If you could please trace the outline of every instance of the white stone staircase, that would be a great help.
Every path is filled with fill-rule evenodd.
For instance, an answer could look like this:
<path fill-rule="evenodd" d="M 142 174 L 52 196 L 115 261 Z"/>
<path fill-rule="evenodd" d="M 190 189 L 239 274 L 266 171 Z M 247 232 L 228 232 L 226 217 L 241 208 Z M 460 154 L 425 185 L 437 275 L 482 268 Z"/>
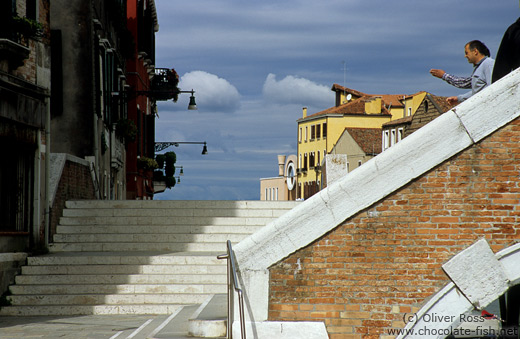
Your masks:
<path fill-rule="evenodd" d="M 10 289 L 8 298 L 12 305 L 0 308 L 0 315 L 74 315 L 97 314 L 171 314 L 181 305 L 201 304 L 214 294 L 226 293 L 226 261 L 217 259 L 217 255 L 226 252 L 226 241 L 238 242 L 294 207 L 296 202 L 238 201 L 72 201 L 67 203 L 48 255 L 28 257 L 28 262 Z"/>

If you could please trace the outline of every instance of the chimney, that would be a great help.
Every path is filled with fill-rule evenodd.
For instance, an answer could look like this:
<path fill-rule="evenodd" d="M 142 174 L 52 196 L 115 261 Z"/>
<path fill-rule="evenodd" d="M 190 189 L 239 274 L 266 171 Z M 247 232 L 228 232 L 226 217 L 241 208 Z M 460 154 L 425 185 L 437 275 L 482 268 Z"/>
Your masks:
<path fill-rule="evenodd" d="M 278 155 L 278 160 L 279 172 L 279 176 L 284 176 L 284 169 L 285 165 L 286 157 L 285 155 Z"/>
<path fill-rule="evenodd" d="M 303 118 L 306 118 L 307 116 L 307 107 L 303 107 L 302 111 L 303 109 Z"/>

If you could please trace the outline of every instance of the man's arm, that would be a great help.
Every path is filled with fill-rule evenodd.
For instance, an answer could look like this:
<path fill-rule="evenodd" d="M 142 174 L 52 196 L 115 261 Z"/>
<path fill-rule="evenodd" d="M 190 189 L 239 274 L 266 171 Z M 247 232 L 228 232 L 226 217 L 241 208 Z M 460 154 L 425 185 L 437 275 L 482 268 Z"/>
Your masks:
<path fill-rule="evenodd" d="M 458 88 L 468 89 L 471 88 L 471 77 L 458 77 L 447 73 L 443 70 L 439 69 L 431 69 L 430 71 L 431 75 L 432 75 L 441 79 L 445 81 L 451 85 Z"/>
<path fill-rule="evenodd" d="M 471 87 L 471 77 L 460 77 L 445 73 L 442 77 L 442 79 L 451 85 L 458 88 L 466 89 L 470 89 Z"/>

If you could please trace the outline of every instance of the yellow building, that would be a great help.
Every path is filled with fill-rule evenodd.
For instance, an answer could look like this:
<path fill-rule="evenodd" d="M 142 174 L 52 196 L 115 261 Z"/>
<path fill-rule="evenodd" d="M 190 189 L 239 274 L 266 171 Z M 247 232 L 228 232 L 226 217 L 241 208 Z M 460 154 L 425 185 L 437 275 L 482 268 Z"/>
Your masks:
<path fill-rule="evenodd" d="M 311 196 L 322 188 L 321 177 L 321 164 L 326 155 L 331 152 L 344 132 L 346 128 L 352 128 L 381 129 L 382 125 L 395 119 L 399 119 L 413 114 L 423 100 L 426 93 L 422 92 L 412 95 L 373 95 L 367 94 L 334 84 L 332 89 L 336 94 L 336 106 L 311 115 L 307 115 L 307 108 L 303 108 L 303 117 L 298 120 L 298 170 L 298 198 L 307 198 Z"/>

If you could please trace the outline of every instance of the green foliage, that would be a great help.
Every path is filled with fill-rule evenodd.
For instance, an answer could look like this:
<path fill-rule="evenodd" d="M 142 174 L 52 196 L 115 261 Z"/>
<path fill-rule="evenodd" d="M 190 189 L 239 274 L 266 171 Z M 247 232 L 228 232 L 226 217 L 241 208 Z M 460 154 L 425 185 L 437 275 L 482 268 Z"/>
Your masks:
<path fill-rule="evenodd" d="M 164 167 L 166 156 L 163 154 L 160 154 L 156 155 L 156 160 L 158 164 L 158 168 L 161 169 L 165 168 Z"/>
<path fill-rule="evenodd" d="M 175 170 L 176 154 L 173 152 L 168 152 L 166 153 L 165 154 L 165 176 L 168 177 L 173 177 L 175 174 Z"/>
<path fill-rule="evenodd" d="M 138 169 L 147 170 L 153 170 L 158 168 L 158 166 L 157 162 L 153 159 L 145 157 L 141 157 L 137 159 L 137 167 Z"/>
<path fill-rule="evenodd" d="M 176 156 L 175 152 L 168 152 L 156 155 L 156 161 L 158 165 L 159 170 L 154 172 L 154 180 L 159 181 L 165 181 L 167 188 L 171 188 L 175 186 L 176 182 L 174 175 L 175 175 L 175 170 Z"/>
<path fill-rule="evenodd" d="M 121 119 L 117 122 L 116 127 L 116 135 L 121 138 L 122 138 L 126 141 L 124 142 L 131 142 L 135 141 L 137 134 L 137 128 L 135 124 L 132 120 L 128 119 Z"/>
<path fill-rule="evenodd" d="M 25 17 L 12 17 L 12 25 L 11 29 L 12 29 L 18 34 L 25 38 L 40 39 L 43 35 L 43 25 L 35 20 L 29 19 Z"/>
<path fill-rule="evenodd" d="M 172 188 L 175 186 L 176 182 L 175 178 L 173 177 L 165 177 L 166 187 L 171 189 Z"/>

